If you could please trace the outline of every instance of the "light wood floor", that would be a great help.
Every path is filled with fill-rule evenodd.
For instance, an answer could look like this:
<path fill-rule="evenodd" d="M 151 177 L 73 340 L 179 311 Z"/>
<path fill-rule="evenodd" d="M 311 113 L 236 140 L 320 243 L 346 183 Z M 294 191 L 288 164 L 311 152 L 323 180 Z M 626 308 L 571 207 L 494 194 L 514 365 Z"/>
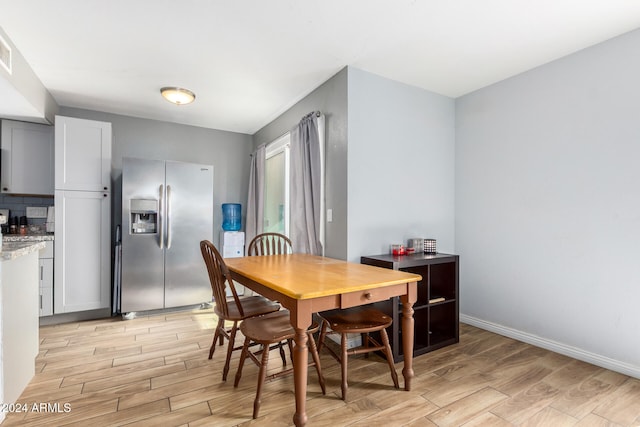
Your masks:
<path fill-rule="evenodd" d="M 233 388 L 237 354 L 227 383 L 220 381 L 224 353 L 218 349 L 210 362 L 207 357 L 215 321 L 211 309 L 152 316 L 131 320 L 109 319 L 43 327 L 40 331 L 41 343 L 36 375 L 19 400 L 30 409 L 25 413 L 9 413 L 2 426 L 120 426 L 280 426 L 291 426 L 294 404 L 292 376 L 265 383 L 260 419 L 251 420 L 257 369 L 252 363 L 246 364 L 240 387 Z M 340 400 L 340 372 L 337 363 L 324 353 L 322 359 L 328 395 L 321 395 L 314 371 L 310 370 L 307 408 L 310 426 L 510 426 L 640 426 L 640 381 L 623 375 L 466 325 L 461 324 L 460 343 L 414 359 L 415 378 L 412 392 L 394 390 L 386 363 L 376 356 L 350 358 L 348 403 Z M 280 368 L 277 352 L 273 352 L 273 367 Z M 403 367 L 400 363 L 396 365 L 399 375 Z"/>

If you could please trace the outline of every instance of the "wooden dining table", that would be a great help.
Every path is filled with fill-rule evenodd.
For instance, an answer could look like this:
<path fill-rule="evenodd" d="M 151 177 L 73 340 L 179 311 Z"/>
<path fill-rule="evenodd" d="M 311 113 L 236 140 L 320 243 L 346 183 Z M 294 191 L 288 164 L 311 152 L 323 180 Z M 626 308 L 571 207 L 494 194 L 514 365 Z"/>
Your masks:
<path fill-rule="evenodd" d="M 402 303 L 402 342 L 404 357 L 403 373 L 405 390 L 410 390 L 414 374 L 412 366 L 413 358 L 414 332 L 413 305 L 417 298 L 417 282 L 421 280 L 421 275 L 306 254 L 256 256 L 224 259 L 233 280 L 258 293 L 272 300 L 277 301 L 290 312 L 290 321 L 295 331 L 294 361 L 295 413 L 292 420 L 296 426 L 303 426 L 307 423 L 306 402 L 308 356 L 307 328 L 311 325 L 313 313 L 339 308 L 348 308 L 385 300 L 398 296 Z"/>

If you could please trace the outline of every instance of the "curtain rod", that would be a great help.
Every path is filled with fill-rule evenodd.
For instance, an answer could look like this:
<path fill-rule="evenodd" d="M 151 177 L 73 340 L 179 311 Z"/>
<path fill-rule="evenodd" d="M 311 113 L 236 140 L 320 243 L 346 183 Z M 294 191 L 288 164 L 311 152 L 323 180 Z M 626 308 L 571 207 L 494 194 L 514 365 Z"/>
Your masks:
<path fill-rule="evenodd" d="M 322 114 L 323 113 L 319 110 L 315 111 L 313 111 L 303 116 L 301 120 L 308 117 L 312 116 L 314 114 L 319 118 Z M 290 132 L 288 131 L 287 131 L 274 140 L 275 141 L 281 138 L 288 133 Z M 259 148 L 259 147 L 264 145 L 264 146 L 268 145 L 268 143 L 264 143 L 257 147 Z M 253 155 L 253 153 L 252 153 L 248 156 L 252 157 Z"/>
<path fill-rule="evenodd" d="M 321 111 L 317 110 L 319 111 L 313 111 L 309 113 L 302 117 L 302 119 L 304 119 L 313 115 L 314 114 L 317 116 L 315 117 L 320 117 L 322 115 Z"/>
<path fill-rule="evenodd" d="M 255 151 L 249 154 L 250 157 L 253 157 L 254 153 L 258 151 L 257 150 L 261 148 L 262 147 L 266 147 L 267 143 L 263 143 L 261 144 L 257 147 Z"/>

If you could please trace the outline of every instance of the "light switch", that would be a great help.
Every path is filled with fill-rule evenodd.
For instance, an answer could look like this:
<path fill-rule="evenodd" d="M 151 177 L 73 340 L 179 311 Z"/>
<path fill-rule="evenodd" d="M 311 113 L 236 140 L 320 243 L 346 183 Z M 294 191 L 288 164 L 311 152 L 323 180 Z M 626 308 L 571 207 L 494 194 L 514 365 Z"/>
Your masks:
<path fill-rule="evenodd" d="M 331 217 L 333 217 L 332 213 L 332 209 L 327 209 L 326 214 L 326 219 L 328 223 L 332 222 L 333 218 Z"/>

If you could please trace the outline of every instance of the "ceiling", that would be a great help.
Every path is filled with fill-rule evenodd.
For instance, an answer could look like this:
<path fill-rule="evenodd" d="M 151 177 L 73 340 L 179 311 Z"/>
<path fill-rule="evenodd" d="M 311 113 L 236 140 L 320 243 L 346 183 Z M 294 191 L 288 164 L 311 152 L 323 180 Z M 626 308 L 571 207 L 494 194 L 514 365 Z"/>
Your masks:
<path fill-rule="evenodd" d="M 323 0 L 19 0 L 0 0 L 0 25 L 59 105 L 253 134 L 347 65 L 454 98 L 640 27 L 640 0 Z M 181 86 L 194 91 L 197 97 L 193 105 L 175 106 L 162 99 L 158 90 L 164 86 Z"/>

